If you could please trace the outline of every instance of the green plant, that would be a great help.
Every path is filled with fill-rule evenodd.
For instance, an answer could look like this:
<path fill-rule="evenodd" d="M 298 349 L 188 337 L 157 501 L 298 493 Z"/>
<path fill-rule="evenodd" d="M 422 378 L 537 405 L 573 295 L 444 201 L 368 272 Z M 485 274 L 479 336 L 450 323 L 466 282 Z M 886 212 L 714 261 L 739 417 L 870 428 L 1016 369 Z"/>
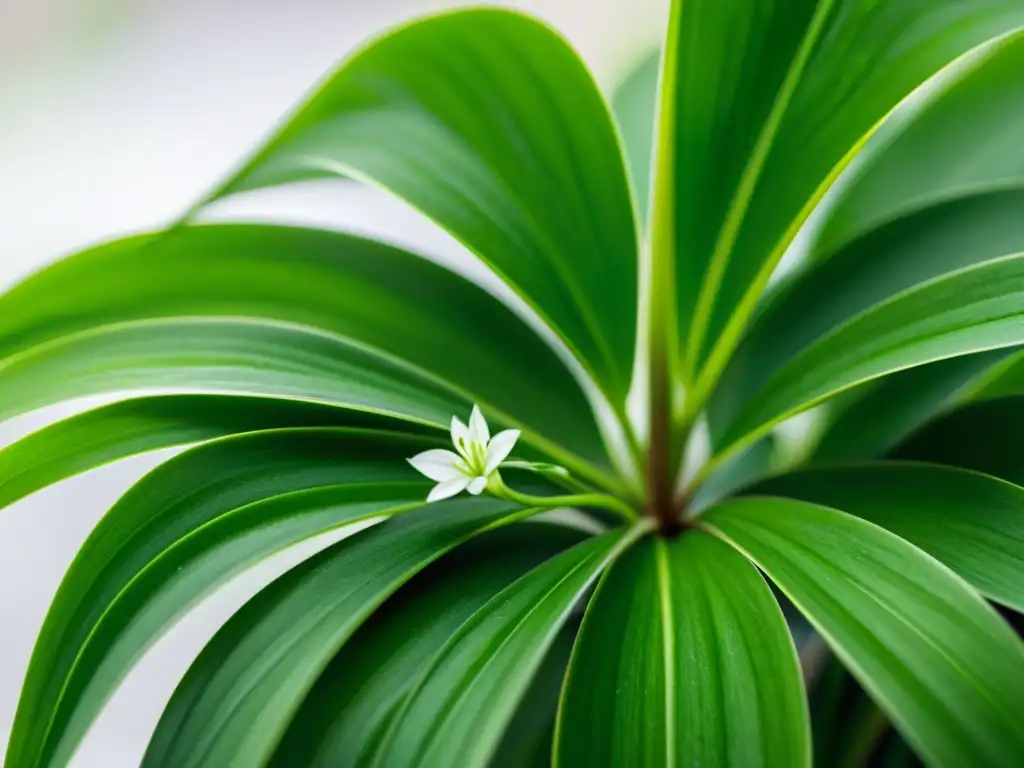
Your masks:
<path fill-rule="evenodd" d="M 674 3 L 663 57 L 646 62 L 615 96 L 623 140 L 588 70 L 554 31 L 512 11 L 468 10 L 430 17 L 381 36 L 344 62 L 246 165 L 170 230 L 103 244 L 48 267 L 0 298 L 0 418 L 73 397 L 117 390 L 127 398 L 43 428 L 2 451 L 0 504 L 120 457 L 171 445 L 192 446 L 145 477 L 107 513 L 74 561 L 49 611 L 28 671 L 7 754 L 7 768 L 64 766 L 103 703 L 142 651 L 202 595 L 235 573 L 296 542 L 361 521 L 378 523 L 325 548 L 260 592 L 217 633 L 182 681 L 152 738 L 144 766 L 488 766 L 808 765 L 812 758 L 804 678 L 777 594 L 788 598 L 924 761 L 936 766 L 1020 765 L 1024 751 L 1024 644 L 988 601 L 1024 610 L 1024 456 L 1015 443 L 1023 423 L 1024 251 L 1024 6 L 1017 0 L 690 0 Z M 278 226 L 193 224 L 207 204 L 244 191 L 334 176 L 381 186 L 421 210 L 485 262 L 517 298 L 517 313 L 462 277 L 394 247 L 343 234 Z M 821 211 L 805 258 L 774 284 L 768 281 L 813 211 Z M 819 404 L 817 423 L 798 446 L 777 439 L 776 426 Z M 886 721 L 871 713 L 848 759 L 868 754 Z M 488 452 L 483 414 L 462 425 L 474 402 L 505 431 Z M 462 495 L 426 505 L 431 486 L 407 460 L 424 472 Z M 633 423 L 625 407 L 632 383 L 645 415 Z M 440 451 L 450 423 L 461 458 Z M 954 60 L 923 95 L 909 93 Z M 571 504 L 576 516 L 538 513 Z"/>

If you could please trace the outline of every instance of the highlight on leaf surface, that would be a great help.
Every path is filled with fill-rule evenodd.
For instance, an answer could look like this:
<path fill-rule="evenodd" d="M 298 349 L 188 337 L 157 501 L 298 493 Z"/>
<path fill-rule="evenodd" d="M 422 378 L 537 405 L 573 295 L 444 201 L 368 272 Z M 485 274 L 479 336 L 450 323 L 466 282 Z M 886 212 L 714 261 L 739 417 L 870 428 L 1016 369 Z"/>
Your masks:
<path fill-rule="evenodd" d="M 92 394 L 117 398 L 38 429 L 0 450 L 0 508 L 77 474 L 147 451 L 178 448 L 107 511 L 68 568 L 37 637 L 8 741 L 5 768 L 64 768 L 137 660 L 206 594 L 285 549 L 325 533 L 350 534 L 298 563 L 252 597 L 205 645 L 173 693 L 139 760 L 145 768 L 720 766 L 901 765 L 1018 767 L 1024 755 L 1024 451 L 1024 255 L 1024 6 L 1017 0 L 672 0 L 663 40 L 608 94 L 558 31 L 516 10 L 477 8 L 443 12 L 390 29 L 349 55 L 243 164 L 169 229 L 110 241 L 58 261 L 0 295 L 0 419 Z M 416 253 L 337 231 L 247 223 L 196 223 L 212 202 L 259 189 L 329 178 L 386 189 L 449 233 L 517 298 L 513 304 Z M 794 419 L 814 408 L 817 426 L 791 451 Z M 808 244 L 802 262 L 769 283 L 794 241 Z"/>

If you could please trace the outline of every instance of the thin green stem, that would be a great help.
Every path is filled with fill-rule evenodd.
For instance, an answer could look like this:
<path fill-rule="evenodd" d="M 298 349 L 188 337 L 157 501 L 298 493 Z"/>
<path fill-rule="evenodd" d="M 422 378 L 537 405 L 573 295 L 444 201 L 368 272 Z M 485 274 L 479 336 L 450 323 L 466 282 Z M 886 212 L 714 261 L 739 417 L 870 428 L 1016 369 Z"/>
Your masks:
<path fill-rule="evenodd" d="M 548 509 L 571 507 L 585 507 L 605 509 L 619 515 L 627 522 L 634 522 L 639 519 L 638 514 L 628 504 L 613 496 L 597 493 L 554 496 L 537 496 L 516 491 L 505 485 L 498 472 L 494 472 L 488 482 L 488 491 L 494 496 L 535 508 Z"/>

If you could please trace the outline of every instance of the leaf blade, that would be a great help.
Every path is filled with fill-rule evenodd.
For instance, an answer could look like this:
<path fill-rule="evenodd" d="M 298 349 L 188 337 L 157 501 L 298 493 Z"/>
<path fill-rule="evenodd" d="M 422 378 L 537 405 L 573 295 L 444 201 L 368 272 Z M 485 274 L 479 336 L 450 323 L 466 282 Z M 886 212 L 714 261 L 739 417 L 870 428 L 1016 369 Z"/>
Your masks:
<path fill-rule="evenodd" d="M 556 755 L 557 765 L 706 765 L 711 766 L 810 765 L 809 725 L 796 653 L 777 602 L 755 568 L 729 546 L 703 533 L 690 533 L 670 542 L 641 541 L 609 570 L 590 606 L 573 656 L 560 711 Z"/>
<path fill-rule="evenodd" d="M 335 544 L 282 577 L 250 601 L 213 638 L 190 669 L 165 710 L 141 765 L 148 767 L 186 764 L 215 766 L 235 760 L 258 766 L 269 760 L 301 702 L 332 657 L 369 615 L 408 579 L 455 546 L 494 525 L 514 518 L 512 506 L 490 499 L 464 499 L 406 514 Z"/>
<path fill-rule="evenodd" d="M 878 462 L 797 471 L 766 480 L 750 489 L 750 494 L 783 496 L 835 508 L 869 521 L 892 532 L 938 559 L 986 596 L 1018 610 L 1024 610 L 1024 519 L 1019 512 L 1024 506 L 1024 489 L 985 475 L 937 465 L 902 462 Z"/>
<path fill-rule="evenodd" d="M 236 192 L 325 175 L 349 176 L 384 187 L 428 215 L 486 262 L 554 328 L 618 408 L 627 390 L 635 342 L 637 261 L 636 227 L 622 155 L 606 104 L 588 71 L 565 41 L 543 24 L 511 11 L 473 8 L 440 14 L 394 29 L 347 59 L 248 165 L 211 195 L 206 203 Z"/>
<path fill-rule="evenodd" d="M 1014 765 L 1024 744 L 1024 729 L 1016 715 L 1024 694 L 1015 683 L 1024 667 L 1024 647 L 1018 637 L 976 593 L 943 566 L 908 543 L 874 525 L 837 511 L 800 502 L 760 498 L 734 501 L 707 512 L 702 523 L 746 552 L 804 613 L 920 753 L 936 766 L 954 766 L 981 759 L 993 765 Z"/>

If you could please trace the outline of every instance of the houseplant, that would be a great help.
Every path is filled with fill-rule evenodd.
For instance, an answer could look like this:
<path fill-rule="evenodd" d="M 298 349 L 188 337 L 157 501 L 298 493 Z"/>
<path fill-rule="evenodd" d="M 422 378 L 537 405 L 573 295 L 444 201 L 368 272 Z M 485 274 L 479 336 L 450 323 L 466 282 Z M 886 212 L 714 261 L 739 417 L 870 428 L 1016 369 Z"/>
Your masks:
<path fill-rule="evenodd" d="M 50 609 L 28 670 L 5 764 L 11 768 L 63 765 L 120 679 L 150 643 L 206 591 L 287 545 L 355 523 L 377 523 L 323 550 L 261 591 L 216 634 L 182 681 L 152 737 L 144 766 L 454 765 L 808 765 L 812 754 L 799 659 L 779 599 L 801 613 L 926 763 L 1016 765 L 1024 751 L 1024 644 L 991 604 L 1024 609 L 1024 464 L 1010 437 L 1024 410 L 1015 347 L 1024 342 L 1020 127 L 1024 121 L 1024 8 L 1017 0 L 791 1 L 674 2 L 662 56 L 643 66 L 618 95 L 622 136 L 587 69 L 554 30 L 512 11 L 477 9 L 428 17 L 387 33 L 347 59 L 249 161 L 169 230 L 106 243 L 54 264 L 0 298 L 3 418 L 80 395 L 119 391 L 127 398 L 43 428 L 2 452 L 1 503 L 122 456 L 173 445 L 192 446 L 135 485 L 105 516 L 74 561 Z M 379 186 L 404 199 L 453 235 L 501 279 L 511 308 L 464 278 L 394 247 L 334 232 L 273 226 L 194 224 L 209 203 L 251 190 L 331 176 Z M 775 427 L 823 403 L 819 426 L 797 449 L 779 450 Z M 783 279 L 768 282 L 812 213 L 820 217 L 807 256 Z M 952 62 L 922 97 L 914 90 Z M 643 415 L 632 419 L 627 403 L 632 389 Z"/>

